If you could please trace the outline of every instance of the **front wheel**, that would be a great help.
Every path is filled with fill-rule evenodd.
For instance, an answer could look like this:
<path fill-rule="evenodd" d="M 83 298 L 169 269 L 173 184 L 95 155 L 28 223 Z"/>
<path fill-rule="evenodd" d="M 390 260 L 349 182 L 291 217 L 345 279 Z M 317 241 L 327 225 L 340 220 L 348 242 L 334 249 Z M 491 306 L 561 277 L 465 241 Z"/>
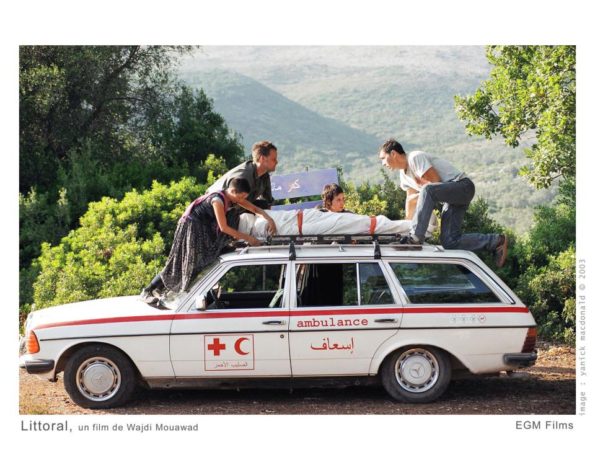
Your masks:
<path fill-rule="evenodd" d="M 113 348 L 103 345 L 90 345 L 76 351 L 68 361 L 64 371 L 64 386 L 73 401 L 81 407 L 95 409 L 111 408 L 124 404 L 129 400 L 136 386 L 136 377 L 135 370 L 129 359 L 121 352 Z"/>
<path fill-rule="evenodd" d="M 449 357 L 442 351 L 430 346 L 415 346 L 397 350 L 388 357 L 381 370 L 381 375 L 383 386 L 390 395 L 397 400 L 408 403 L 427 403 L 435 400 L 443 394 L 451 380 L 451 367 Z"/>

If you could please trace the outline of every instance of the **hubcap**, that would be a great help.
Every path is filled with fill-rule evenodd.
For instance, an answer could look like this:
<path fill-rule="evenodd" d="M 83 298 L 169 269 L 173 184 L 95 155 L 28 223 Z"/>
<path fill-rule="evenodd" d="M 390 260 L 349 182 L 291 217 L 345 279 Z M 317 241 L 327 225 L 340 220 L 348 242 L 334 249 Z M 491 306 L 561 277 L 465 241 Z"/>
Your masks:
<path fill-rule="evenodd" d="M 77 372 L 76 381 L 79 391 L 87 398 L 94 401 L 105 401 L 114 395 L 119 389 L 121 382 L 121 377 L 119 369 L 111 360 L 101 357 L 93 357 L 82 363 Z"/>
<path fill-rule="evenodd" d="M 398 383 L 401 387 L 408 391 L 416 393 L 427 391 L 433 387 L 438 379 L 439 375 L 439 366 L 436 357 L 426 349 L 411 349 L 401 354 L 395 365 L 395 376 Z"/>

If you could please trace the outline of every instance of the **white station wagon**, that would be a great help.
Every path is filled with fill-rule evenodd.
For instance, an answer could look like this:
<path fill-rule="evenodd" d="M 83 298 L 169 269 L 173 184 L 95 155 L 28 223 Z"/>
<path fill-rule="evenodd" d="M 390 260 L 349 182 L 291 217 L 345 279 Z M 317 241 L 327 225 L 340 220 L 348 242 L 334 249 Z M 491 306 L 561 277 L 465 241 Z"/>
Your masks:
<path fill-rule="evenodd" d="M 163 310 L 146 304 L 135 296 L 95 300 L 33 311 L 26 321 L 26 354 L 21 356 L 20 366 L 32 374 L 42 374 L 53 382 L 59 372 L 64 372 L 64 386 L 74 402 L 86 408 L 109 408 L 126 403 L 139 382 L 151 388 L 233 388 L 276 385 L 309 386 L 381 383 L 391 397 L 404 402 L 430 402 L 443 395 L 453 375 L 463 373 L 490 374 L 535 364 L 536 323 L 527 307 L 475 254 L 428 245 L 410 246 L 380 242 L 373 242 L 301 244 L 288 243 L 240 249 L 225 254 L 200 274 L 189 290 L 163 302 Z"/>

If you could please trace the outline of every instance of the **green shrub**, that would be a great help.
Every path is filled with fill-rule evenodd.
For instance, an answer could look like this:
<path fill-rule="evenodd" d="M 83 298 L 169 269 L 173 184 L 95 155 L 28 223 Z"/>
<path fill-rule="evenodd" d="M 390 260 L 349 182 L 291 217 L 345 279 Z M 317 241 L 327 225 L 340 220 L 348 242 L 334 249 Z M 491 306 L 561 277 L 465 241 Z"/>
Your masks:
<path fill-rule="evenodd" d="M 487 201 L 480 196 L 472 201 L 465 215 L 462 229 L 463 233 L 481 233 L 488 234 L 495 233 L 499 234 L 504 233 L 504 228 L 494 220 L 490 216 L 489 206 Z"/>
<path fill-rule="evenodd" d="M 565 203 L 559 203 L 552 207 L 541 206 L 537 208 L 534 217 L 534 223 L 527 236 L 523 241 L 518 253 L 520 266 L 523 271 L 534 266 L 540 267 L 547 264 L 550 256 L 564 251 L 575 244 L 576 238 L 576 220 L 575 207 Z"/>
<path fill-rule="evenodd" d="M 35 306 L 41 308 L 53 305 L 96 298 L 135 294 L 162 268 L 168 253 L 178 219 L 189 202 L 204 192 L 205 186 L 196 184 L 193 179 L 187 178 L 168 186 L 155 182 L 150 190 L 140 193 L 134 190 L 128 193 L 120 200 L 105 198 L 98 202 L 90 203 L 88 211 L 80 218 L 80 227 L 72 231 L 55 246 L 44 242 L 38 262 L 40 272 L 33 286 Z"/>
<path fill-rule="evenodd" d="M 39 266 L 36 262 L 27 267 L 19 270 L 19 320 L 20 324 L 24 324 L 25 319 L 31 310 L 31 305 L 33 302 L 33 284 L 39 273 Z"/>
<path fill-rule="evenodd" d="M 574 246 L 556 255 L 549 257 L 547 265 L 542 267 L 533 266 L 520 276 L 517 294 L 529 305 L 538 325 L 538 332 L 540 336 L 557 341 L 563 341 L 573 344 L 575 336 L 575 270 L 576 256 Z"/>
<path fill-rule="evenodd" d="M 346 199 L 345 208 L 348 210 L 357 214 L 368 215 L 385 215 L 387 208 L 387 202 L 380 199 L 378 195 L 374 195 L 366 201 L 361 201 L 359 195 L 351 192 Z"/>
<path fill-rule="evenodd" d="M 575 335 L 575 302 L 576 284 L 575 275 L 576 209 L 574 180 L 566 180 L 560 184 L 560 189 L 556 202 L 553 206 L 540 206 L 534 214 L 534 223 L 527 234 L 523 236 L 512 250 L 511 257 L 512 272 L 506 280 L 533 312 L 539 328 L 539 334 L 544 339 L 574 343 Z"/>
<path fill-rule="evenodd" d="M 66 190 L 60 190 L 58 201 L 53 203 L 49 193 L 38 193 L 36 189 L 32 189 L 27 195 L 19 194 L 19 239 L 20 243 L 19 258 L 21 270 L 28 267 L 33 259 L 39 256 L 41 243 L 45 241 L 57 243 L 60 237 L 66 234 L 71 223 L 70 207 Z"/>
<path fill-rule="evenodd" d="M 385 170 L 380 170 L 384 181 L 380 184 L 372 184 L 367 181 L 357 186 L 352 182 L 344 182 L 342 179 L 342 171 L 339 169 L 340 183 L 345 192 L 346 200 L 346 209 L 359 214 L 370 215 L 384 215 L 390 219 L 395 220 L 404 219 L 404 206 L 406 194 L 388 175 Z"/>

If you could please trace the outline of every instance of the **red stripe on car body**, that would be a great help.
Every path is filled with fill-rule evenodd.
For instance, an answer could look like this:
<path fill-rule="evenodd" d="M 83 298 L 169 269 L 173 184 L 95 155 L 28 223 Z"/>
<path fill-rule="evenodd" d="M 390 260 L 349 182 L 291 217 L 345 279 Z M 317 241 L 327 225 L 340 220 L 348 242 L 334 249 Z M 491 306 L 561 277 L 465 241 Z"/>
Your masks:
<path fill-rule="evenodd" d="M 57 327 L 80 325 L 101 324 L 128 322 L 153 321 L 159 321 L 174 320 L 177 315 L 172 314 L 168 315 L 154 316 L 156 315 L 146 316 L 118 317 L 92 319 L 51 323 L 46 324 L 35 327 L 34 330 Z"/>
<path fill-rule="evenodd" d="M 269 312 L 209 312 L 178 314 L 103 318 L 52 323 L 36 326 L 34 330 L 59 327 L 130 322 L 159 321 L 205 319 L 263 317 L 279 317 L 324 316 L 347 315 L 380 314 L 419 314 L 442 313 L 528 313 L 529 309 L 525 307 L 487 307 L 414 307 L 347 309 L 304 309 L 287 311 Z"/>

